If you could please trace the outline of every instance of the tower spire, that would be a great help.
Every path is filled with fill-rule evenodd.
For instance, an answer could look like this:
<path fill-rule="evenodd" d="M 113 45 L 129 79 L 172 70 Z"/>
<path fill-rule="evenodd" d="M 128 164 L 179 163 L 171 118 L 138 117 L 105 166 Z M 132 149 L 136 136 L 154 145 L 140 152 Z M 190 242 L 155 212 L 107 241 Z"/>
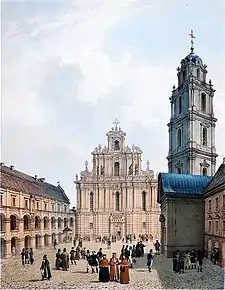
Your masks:
<path fill-rule="evenodd" d="M 115 124 L 115 130 L 117 130 L 118 123 L 119 125 L 120 123 L 116 117 L 116 119 L 113 123 L 114 126 Z"/>
<path fill-rule="evenodd" d="M 191 48 L 190 49 L 192 54 L 194 50 L 194 40 L 195 38 L 193 30 L 191 30 L 191 32 L 189 34 L 191 41 Z"/>

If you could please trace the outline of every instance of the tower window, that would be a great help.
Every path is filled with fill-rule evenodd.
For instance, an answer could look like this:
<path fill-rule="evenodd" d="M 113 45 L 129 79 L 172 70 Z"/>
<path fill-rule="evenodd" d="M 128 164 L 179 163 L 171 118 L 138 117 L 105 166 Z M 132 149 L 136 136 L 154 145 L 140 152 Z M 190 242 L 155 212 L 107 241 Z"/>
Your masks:
<path fill-rule="evenodd" d="M 202 136 L 202 145 L 207 146 L 207 128 L 203 127 Z"/>
<path fill-rule="evenodd" d="M 207 94 L 203 93 L 201 95 L 201 110 L 204 112 L 206 112 L 206 95 Z"/>
<path fill-rule="evenodd" d="M 143 191 L 142 194 L 142 210 L 145 211 L 146 211 L 146 192 Z"/>
<path fill-rule="evenodd" d="M 197 79 L 200 79 L 200 69 L 198 67 L 197 72 Z"/>
<path fill-rule="evenodd" d="M 178 129 L 177 134 L 177 147 L 181 147 L 182 145 L 182 133 L 181 129 Z"/>
<path fill-rule="evenodd" d="M 186 74 L 184 69 L 182 76 L 183 74 L 183 82 L 184 82 L 186 78 Z"/>
<path fill-rule="evenodd" d="M 119 192 L 116 192 L 116 206 L 115 210 L 117 211 L 121 210 L 119 209 L 120 207 L 120 196 Z"/>
<path fill-rule="evenodd" d="M 178 174 L 182 174 L 182 171 L 180 167 L 178 169 L 177 167 L 177 172 Z"/>
<path fill-rule="evenodd" d="M 180 96 L 178 100 L 179 110 L 179 114 L 181 114 L 182 110 L 182 97 Z"/>
<path fill-rule="evenodd" d="M 94 208 L 94 195 L 92 191 L 90 194 L 90 211 L 93 212 Z"/>
<path fill-rule="evenodd" d="M 203 168 L 202 172 L 203 176 L 206 176 L 207 174 L 207 168 Z"/>
<path fill-rule="evenodd" d="M 119 171 L 120 167 L 119 162 L 115 162 L 114 167 L 114 176 L 119 176 Z"/>
<path fill-rule="evenodd" d="M 114 144 L 114 150 L 120 150 L 119 141 L 117 139 Z"/>

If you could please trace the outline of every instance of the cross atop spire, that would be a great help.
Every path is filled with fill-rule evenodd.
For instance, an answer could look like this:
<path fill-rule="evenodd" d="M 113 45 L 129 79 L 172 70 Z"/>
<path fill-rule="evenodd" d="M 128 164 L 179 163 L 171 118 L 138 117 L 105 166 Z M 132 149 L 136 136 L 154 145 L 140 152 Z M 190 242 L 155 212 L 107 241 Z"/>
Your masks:
<path fill-rule="evenodd" d="M 191 30 L 191 32 L 189 34 L 191 41 L 191 49 L 190 47 L 192 53 L 194 50 L 194 40 L 195 38 L 193 30 Z"/>
<path fill-rule="evenodd" d="M 113 123 L 114 126 L 115 124 L 115 129 L 117 130 L 118 123 L 119 125 L 120 123 L 116 117 L 116 119 Z"/>

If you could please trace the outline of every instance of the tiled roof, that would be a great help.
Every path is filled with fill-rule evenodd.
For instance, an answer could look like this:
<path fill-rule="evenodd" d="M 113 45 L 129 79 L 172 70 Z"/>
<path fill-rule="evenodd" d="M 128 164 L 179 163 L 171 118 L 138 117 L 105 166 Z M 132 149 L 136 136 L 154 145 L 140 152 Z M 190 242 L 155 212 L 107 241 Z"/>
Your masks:
<path fill-rule="evenodd" d="M 203 193 L 205 194 L 205 193 L 216 190 L 216 189 L 222 187 L 220 186 L 224 186 L 225 187 L 225 163 L 221 164 L 219 168 L 211 181 L 205 189 Z"/>
<path fill-rule="evenodd" d="M 60 185 L 56 186 L 53 185 L 43 181 L 39 179 L 35 179 L 35 177 L 28 175 L 24 173 L 3 165 L 1 165 L 1 169 L 0 182 L 1 188 L 15 190 L 13 191 L 23 192 L 29 194 L 46 197 L 54 198 L 59 201 L 69 204 L 70 202 L 63 189 L 62 189 Z"/>
<path fill-rule="evenodd" d="M 176 195 L 180 197 L 183 196 L 194 196 L 192 195 L 198 196 L 202 194 L 204 189 L 209 183 L 211 181 L 212 177 L 208 176 L 194 175 L 185 174 L 165 173 L 160 173 L 158 176 L 158 185 L 159 183 L 158 192 L 158 201 L 160 200 L 163 195 Z"/>

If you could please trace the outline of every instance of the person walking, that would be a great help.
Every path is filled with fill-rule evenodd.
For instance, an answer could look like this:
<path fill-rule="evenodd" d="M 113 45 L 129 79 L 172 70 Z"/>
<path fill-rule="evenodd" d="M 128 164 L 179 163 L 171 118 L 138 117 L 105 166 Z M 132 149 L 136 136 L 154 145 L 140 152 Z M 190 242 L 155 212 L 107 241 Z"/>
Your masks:
<path fill-rule="evenodd" d="M 62 269 L 63 271 L 67 271 L 69 267 L 69 255 L 66 251 L 66 247 L 65 249 L 64 247 L 63 252 L 61 256 L 62 262 Z"/>
<path fill-rule="evenodd" d="M 21 252 L 21 257 L 22 265 L 26 264 L 25 263 L 25 249 L 23 248 Z"/>
<path fill-rule="evenodd" d="M 58 249 L 58 253 L 57 251 L 56 256 L 55 266 L 57 270 L 61 270 L 62 263 L 61 254 L 62 256 L 61 251 L 61 249 Z"/>
<path fill-rule="evenodd" d="M 32 265 L 34 261 L 34 255 L 33 250 L 34 249 L 30 248 L 29 257 L 30 255 L 29 260 L 31 264 Z"/>
<path fill-rule="evenodd" d="M 75 255 L 75 251 L 73 246 L 70 252 L 70 258 L 71 264 L 75 264 L 76 265 Z"/>
<path fill-rule="evenodd" d="M 147 256 L 147 266 L 149 270 L 150 273 L 152 271 L 153 257 L 153 251 L 151 248 Z"/>
<path fill-rule="evenodd" d="M 40 269 L 42 274 L 42 282 L 45 278 L 46 279 L 50 280 L 52 277 L 51 273 L 49 260 L 47 259 L 47 255 L 44 255 L 43 258 Z"/>
<path fill-rule="evenodd" d="M 198 272 L 202 272 L 203 258 L 203 252 L 199 250 L 198 249 L 197 256 L 197 270 Z"/>

